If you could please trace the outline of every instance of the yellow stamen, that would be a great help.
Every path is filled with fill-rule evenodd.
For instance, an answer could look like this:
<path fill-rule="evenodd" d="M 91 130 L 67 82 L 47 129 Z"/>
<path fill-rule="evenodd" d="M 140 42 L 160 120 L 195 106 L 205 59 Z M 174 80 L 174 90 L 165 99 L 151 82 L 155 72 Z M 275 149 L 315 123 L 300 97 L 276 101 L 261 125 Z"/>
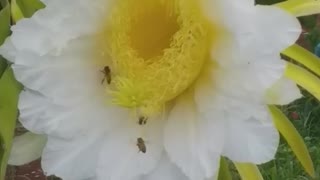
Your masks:
<path fill-rule="evenodd" d="M 173 99 L 187 89 L 198 76 L 208 55 L 211 42 L 214 34 L 211 27 L 212 27 L 204 16 L 198 0 L 141 0 L 138 2 L 135 0 L 122 0 L 115 3 L 105 27 L 99 38 L 99 50 L 105 54 L 103 61 L 111 67 L 113 76 L 111 94 L 114 96 L 113 103 L 124 107 L 139 109 L 143 114 L 149 115 L 159 111 L 167 102 Z"/>

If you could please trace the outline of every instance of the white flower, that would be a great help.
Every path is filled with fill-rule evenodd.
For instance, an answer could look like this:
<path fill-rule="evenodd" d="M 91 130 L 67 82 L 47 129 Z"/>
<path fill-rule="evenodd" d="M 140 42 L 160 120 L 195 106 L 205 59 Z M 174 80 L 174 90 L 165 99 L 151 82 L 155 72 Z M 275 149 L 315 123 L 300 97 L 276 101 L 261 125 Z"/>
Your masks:
<path fill-rule="evenodd" d="M 301 96 L 298 89 L 292 82 L 282 77 L 286 63 L 280 57 L 280 52 L 296 41 L 301 29 L 297 19 L 276 7 L 255 5 L 254 0 L 206 0 L 203 4 L 196 0 L 124 0 L 120 1 L 102 0 L 45 0 L 46 8 L 38 12 L 30 19 L 21 20 L 17 25 L 12 27 L 13 34 L 6 41 L 0 52 L 4 57 L 13 62 L 15 77 L 26 87 L 20 96 L 19 107 L 21 121 L 26 128 L 35 133 L 47 135 L 48 139 L 42 158 L 42 165 L 47 174 L 54 174 L 68 180 L 94 179 L 105 180 L 205 180 L 216 175 L 221 155 L 234 161 L 241 162 L 263 163 L 273 159 L 278 145 L 279 136 L 268 113 L 267 104 L 285 104 Z"/>

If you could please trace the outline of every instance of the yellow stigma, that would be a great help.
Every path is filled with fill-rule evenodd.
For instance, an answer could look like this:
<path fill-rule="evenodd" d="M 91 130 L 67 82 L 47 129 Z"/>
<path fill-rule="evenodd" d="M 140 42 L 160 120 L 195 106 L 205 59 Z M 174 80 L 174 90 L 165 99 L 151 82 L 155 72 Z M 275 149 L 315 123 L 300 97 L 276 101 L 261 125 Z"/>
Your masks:
<path fill-rule="evenodd" d="M 108 89 L 111 88 L 111 93 L 113 97 L 113 103 L 126 107 L 139 109 L 142 113 L 147 115 L 152 114 L 158 111 L 169 101 L 176 97 L 188 88 L 192 84 L 199 74 L 208 56 L 210 46 L 213 35 L 211 26 L 203 14 L 198 0 L 122 0 L 115 2 L 108 17 L 107 23 L 99 37 L 99 50 L 104 56 L 103 60 L 105 65 L 109 66 L 112 72 L 112 82 Z"/>

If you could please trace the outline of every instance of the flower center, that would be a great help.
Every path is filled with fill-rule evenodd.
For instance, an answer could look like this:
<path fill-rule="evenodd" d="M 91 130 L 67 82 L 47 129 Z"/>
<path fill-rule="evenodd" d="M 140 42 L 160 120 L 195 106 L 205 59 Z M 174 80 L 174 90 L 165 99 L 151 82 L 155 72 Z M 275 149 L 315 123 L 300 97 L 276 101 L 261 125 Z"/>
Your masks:
<path fill-rule="evenodd" d="M 135 0 L 123 0 L 115 2 L 112 8 L 107 23 L 98 39 L 99 43 L 99 50 L 102 51 L 102 60 L 106 66 L 110 67 L 112 78 L 111 84 L 107 85 L 113 97 L 113 103 L 125 107 L 137 109 L 145 115 L 151 115 L 161 110 L 167 102 L 173 99 L 187 89 L 192 84 L 199 74 L 208 56 L 209 49 L 213 35 L 211 26 L 202 13 L 198 0 L 140 0 L 139 3 Z"/>
<path fill-rule="evenodd" d="M 176 14 L 170 13 L 167 11 L 173 11 L 172 7 L 166 7 L 165 8 L 166 4 L 160 3 L 156 3 L 151 0 L 144 2 L 144 8 L 132 10 L 130 26 L 132 27 L 128 31 L 128 35 L 130 36 L 131 44 L 132 49 L 136 50 L 138 56 L 146 60 L 149 60 L 155 57 L 158 57 L 163 55 L 165 49 L 169 48 L 174 35 L 179 29 L 179 25 L 177 21 L 177 17 Z"/>

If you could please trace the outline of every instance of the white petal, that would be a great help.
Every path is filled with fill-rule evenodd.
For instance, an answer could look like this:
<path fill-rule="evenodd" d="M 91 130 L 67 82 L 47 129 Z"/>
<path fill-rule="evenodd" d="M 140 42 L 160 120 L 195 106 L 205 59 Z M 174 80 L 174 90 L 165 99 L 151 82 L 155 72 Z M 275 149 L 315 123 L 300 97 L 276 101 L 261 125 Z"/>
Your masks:
<path fill-rule="evenodd" d="M 268 89 L 277 81 L 283 76 L 284 71 L 286 63 L 279 58 L 271 58 L 269 59 L 264 59 L 264 61 L 256 61 L 251 63 L 240 65 L 225 67 L 220 67 L 215 70 L 213 70 L 211 83 L 214 83 L 214 91 L 240 100 L 246 101 L 249 99 L 254 102 L 259 103 L 265 102 L 265 94 Z"/>
<path fill-rule="evenodd" d="M 196 107 L 192 99 L 192 95 L 188 94 L 180 97 L 177 101 L 174 107 L 170 113 L 168 122 L 165 129 L 165 147 L 169 157 L 190 179 L 195 180 L 204 179 L 214 175 L 219 165 L 220 154 L 222 149 L 223 144 L 221 140 L 219 140 L 221 131 L 215 131 L 219 127 L 215 127 L 212 129 L 207 129 L 207 122 L 203 120 L 198 116 Z M 211 149 L 211 145 L 215 147 Z"/>
<path fill-rule="evenodd" d="M 50 51 L 57 52 L 64 48 L 68 43 L 69 41 L 78 37 L 94 33 L 100 26 L 100 20 L 105 14 L 108 5 L 108 1 L 97 0 L 91 3 L 89 9 L 86 1 L 79 1 L 71 0 L 66 3 L 65 1 L 58 0 L 56 1 L 46 1 L 46 8 L 42 9 L 35 13 L 31 19 L 24 19 L 20 21 L 16 25 L 12 27 L 13 35 L 11 36 L 12 42 L 17 49 L 21 51 L 21 50 L 34 52 L 40 55 L 44 55 Z M 28 33 L 28 37 L 24 35 Z"/>
<path fill-rule="evenodd" d="M 224 137 L 225 142 L 223 154 L 232 160 L 242 162 L 263 163 L 273 159 L 277 149 L 279 141 L 279 135 L 268 113 L 267 106 L 262 104 L 254 103 L 249 100 L 245 101 L 241 101 L 232 97 L 226 96 L 223 94 L 219 94 L 219 92 L 215 92 L 213 87 L 207 84 L 204 86 L 197 85 L 196 96 L 196 102 L 201 114 L 203 118 L 219 121 L 222 125 L 219 126 L 224 128 Z"/>
<path fill-rule="evenodd" d="M 289 46 L 295 43 L 299 36 L 301 32 L 301 26 L 299 22 L 296 17 L 281 9 L 275 6 L 256 6 L 254 11 L 245 17 L 247 20 L 245 26 L 240 26 L 241 30 L 237 31 L 242 37 L 238 39 L 242 50 L 247 50 L 248 53 L 252 53 L 252 49 L 258 49 L 256 58 L 262 55 L 272 54 L 280 52 Z"/>
<path fill-rule="evenodd" d="M 97 132 L 94 128 L 91 133 L 87 134 L 83 134 L 79 133 L 77 138 L 70 139 L 66 139 L 49 136 L 47 145 L 44 150 L 42 158 L 42 167 L 47 175 L 55 175 L 64 179 L 71 180 L 87 179 L 95 177 L 95 171 L 97 164 L 98 158 L 98 154 L 101 150 L 101 142 L 106 138 L 103 133 Z"/>
<path fill-rule="evenodd" d="M 34 53 L 30 53 L 22 52 L 16 55 L 15 63 L 13 67 L 16 78 L 28 88 L 46 95 L 54 102 L 65 105 L 68 104 L 77 104 L 82 103 L 83 100 L 95 98 L 103 96 L 104 92 L 101 82 L 102 77 L 98 77 L 101 73 L 99 67 L 95 67 L 92 62 L 87 61 L 91 58 L 91 41 L 87 39 L 80 39 L 75 41 L 74 41 L 69 45 L 68 49 L 64 50 L 59 56 L 50 55 L 40 56 Z"/>
<path fill-rule="evenodd" d="M 266 106 L 263 110 L 260 106 L 260 108 L 256 108 L 252 106 L 251 109 L 255 114 L 247 119 L 237 119 L 237 117 L 230 118 L 227 120 L 226 137 L 227 135 L 226 142 L 224 149 L 224 155 L 234 161 L 239 162 L 249 162 L 253 163 L 258 164 L 264 163 L 274 159 L 279 143 L 280 138 L 278 132 L 274 126 L 271 118 L 268 112 Z"/>
<path fill-rule="evenodd" d="M 302 95 L 299 89 L 295 83 L 291 80 L 290 80 L 285 77 L 283 77 L 277 81 L 267 92 L 266 98 L 266 102 L 269 104 L 285 105 L 290 103 L 297 99 L 302 97 Z"/>
<path fill-rule="evenodd" d="M 224 31 L 226 37 L 219 38 L 218 41 L 212 49 L 212 57 L 221 65 L 228 66 L 230 63 L 235 64 L 245 64 L 249 62 L 264 60 L 271 56 L 279 55 L 281 51 L 294 43 L 298 38 L 301 32 L 301 26 L 297 18 L 281 9 L 274 6 L 254 6 L 254 2 L 252 0 L 248 1 L 244 0 L 235 2 L 231 0 L 218 1 L 208 0 L 205 6 L 208 15 L 213 23 L 225 27 Z"/>
<path fill-rule="evenodd" d="M 149 174 L 142 179 L 145 180 L 188 180 L 188 178 L 183 174 L 179 168 L 172 163 L 170 161 L 167 155 L 163 155 L 163 156 L 156 169 L 154 170 Z"/>
<path fill-rule="evenodd" d="M 16 56 L 16 50 L 13 45 L 10 38 L 7 38 L 5 42 L 1 47 L 0 45 L 0 55 L 1 55 L 8 60 L 13 62 Z"/>
<path fill-rule="evenodd" d="M 46 144 L 47 140 L 46 136 L 34 134 L 29 132 L 26 133 L 20 136 L 15 137 L 13 143 L 8 164 L 18 166 L 26 164 L 37 159 L 41 156 L 45 144 Z"/>
<path fill-rule="evenodd" d="M 165 122 L 162 118 L 157 119 L 149 118 L 147 124 L 143 126 L 138 125 L 137 121 L 129 118 L 127 118 L 124 124 L 115 129 L 105 141 L 103 148 L 100 153 L 99 162 L 97 169 L 97 175 L 99 180 L 130 180 L 149 173 L 156 168 L 163 152 L 163 125 Z M 146 147 L 146 153 L 141 152 L 137 145 L 137 138 L 142 138 Z"/>
<path fill-rule="evenodd" d="M 116 122 L 126 114 L 122 109 L 97 102 L 90 101 L 86 103 L 70 107 L 66 105 L 64 106 L 55 104 L 51 99 L 31 90 L 26 90 L 21 93 L 19 102 L 20 120 L 24 126 L 33 131 L 49 135 L 48 143 L 43 153 L 42 165 L 47 174 L 54 174 L 65 179 L 77 180 L 80 179 L 92 178 L 95 174 L 98 155 L 101 149 L 101 142 L 106 138 L 104 134 L 114 127 Z"/>
<path fill-rule="evenodd" d="M 73 107 L 64 106 L 55 104 L 51 100 L 36 92 L 28 90 L 21 91 L 18 107 L 20 112 L 20 120 L 23 126 L 35 133 L 51 135 L 56 137 L 71 138 L 84 134 L 90 133 L 92 131 L 108 131 L 113 128 L 118 120 L 122 118 L 122 116 L 126 115 L 122 109 L 116 107 L 105 105 L 95 102 L 89 102 Z"/>

